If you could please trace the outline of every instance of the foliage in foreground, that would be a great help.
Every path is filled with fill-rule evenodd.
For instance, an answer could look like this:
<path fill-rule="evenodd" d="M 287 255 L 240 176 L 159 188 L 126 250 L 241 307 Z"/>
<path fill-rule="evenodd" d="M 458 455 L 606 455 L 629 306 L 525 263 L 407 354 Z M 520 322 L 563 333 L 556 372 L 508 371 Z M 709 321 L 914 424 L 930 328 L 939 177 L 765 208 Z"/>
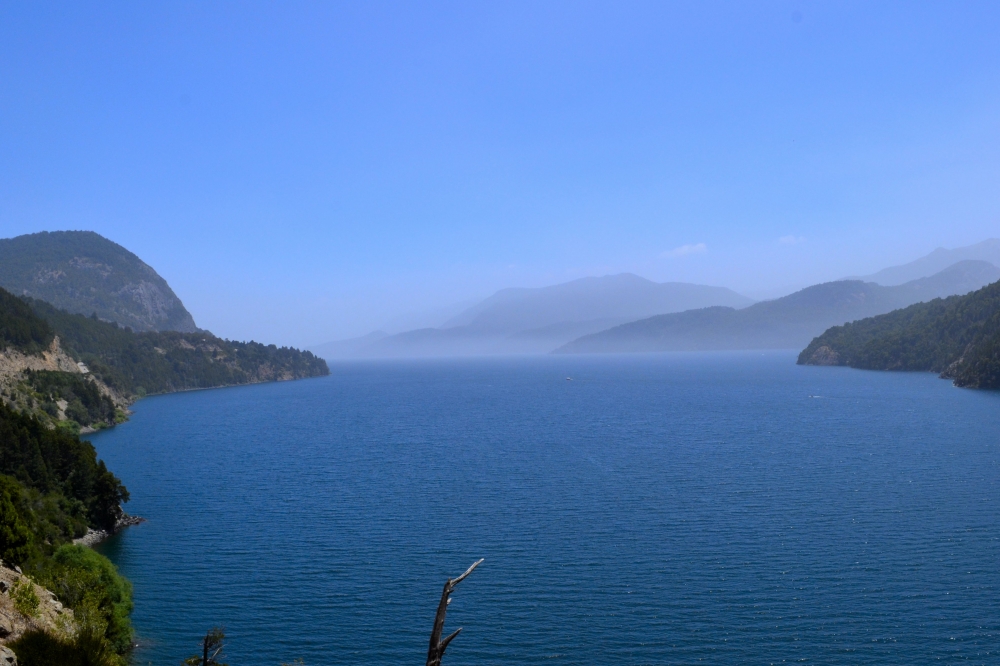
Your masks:
<path fill-rule="evenodd" d="M 49 429 L 37 419 L 0 405 L 0 473 L 10 478 L 0 487 L 17 510 L 17 516 L 25 522 L 42 543 L 57 544 L 85 534 L 87 526 L 105 530 L 113 529 L 121 514 L 121 504 L 128 501 L 128 492 L 117 477 L 108 470 L 103 461 L 98 460 L 93 446 L 72 433 L 57 429 Z M 5 544 L 0 543 L 0 557 L 15 563 L 20 563 Z"/>
<path fill-rule="evenodd" d="M 32 631 L 10 646 L 23 664 L 87 664 L 120 666 L 125 663 L 119 656 L 129 651 L 132 635 L 129 614 L 132 608 L 131 586 L 105 557 L 88 548 L 71 544 L 72 539 L 83 535 L 88 528 L 113 529 L 122 512 L 120 504 L 128 500 L 128 491 L 97 457 L 92 445 L 69 432 L 47 428 L 37 419 L 0 405 L 0 556 L 7 564 L 21 566 L 26 574 L 55 593 L 65 606 L 73 609 L 80 629 L 73 640 Z M 29 618 L 37 612 L 39 601 L 29 583 L 14 586 L 10 592 L 18 612 Z"/>
<path fill-rule="evenodd" d="M 121 576 L 109 560 L 92 549 L 78 545 L 64 545 L 57 550 L 40 577 L 40 582 L 54 593 L 68 606 L 74 609 L 78 614 L 83 613 L 88 621 L 99 621 L 103 627 L 103 634 L 114 651 L 124 653 L 129 650 L 132 639 L 132 630 L 129 617 L 133 607 L 131 584 Z"/>
<path fill-rule="evenodd" d="M 120 666 L 126 666 L 127 660 L 121 655 L 116 653 L 102 636 L 99 625 L 81 627 L 80 631 L 73 637 L 57 637 L 40 630 L 29 631 L 8 645 L 18 657 L 19 666 Z"/>

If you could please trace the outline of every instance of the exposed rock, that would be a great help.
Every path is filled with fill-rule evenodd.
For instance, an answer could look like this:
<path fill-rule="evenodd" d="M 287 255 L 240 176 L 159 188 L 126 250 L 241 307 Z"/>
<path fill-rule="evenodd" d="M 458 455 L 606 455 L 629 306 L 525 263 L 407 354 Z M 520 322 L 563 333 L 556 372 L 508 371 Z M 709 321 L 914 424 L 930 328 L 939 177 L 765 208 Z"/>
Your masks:
<path fill-rule="evenodd" d="M 137 331 L 154 331 L 173 330 L 185 332 L 197 332 L 194 320 L 165 280 L 133 253 L 93 232 L 66 231 L 33 234 L 0 240 L 0 285 L 13 293 L 39 299 L 70 312 L 114 322 Z"/>
<path fill-rule="evenodd" d="M 827 346 L 820 346 L 813 354 L 810 358 L 809 365 L 830 366 L 838 365 L 839 359 L 839 354 Z"/>
<path fill-rule="evenodd" d="M 126 527 L 138 525 L 146 521 L 144 518 L 137 516 L 132 516 L 123 512 L 117 521 L 114 530 L 110 532 L 103 530 L 88 529 L 87 533 L 83 536 L 73 540 L 74 544 L 91 547 L 105 540 L 120 531 Z"/>
<path fill-rule="evenodd" d="M 9 643 L 16 640 L 26 631 L 37 629 L 57 635 L 71 635 L 75 630 L 75 618 L 72 610 L 64 608 L 52 592 L 36 584 L 28 577 L 9 568 L 0 568 L 0 581 L 9 589 L 18 581 L 30 583 L 39 601 L 38 609 L 32 617 L 27 617 L 18 612 L 9 593 L 0 595 L 0 635 L 5 629 L 8 634 L 0 636 L 0 642 Z M 0 651 L 0 666 L 13 662 L 4 662 Z"/>
<path fill-rule="evenodd" d="M 0 666 L 17 666 L 18 663 L 17 658 L 13 651 L 5 646 L 0 646 Z"/>
<path fill-rule="evenodd" d="M 54 371 L 85 375 L 85 380 L 91 382 L 120 409 L 127 412 L 130 401 L 92 375 L 84 364 L 76 362 L 62 349 L 59 337 L 55 336 L 47 349 L 39 354 L 27 354 L 12 348 L 0 349 L 0 391 L 3 395 L 3 402 L 16 409 L 32 412 L 38 407 L 30 396 L 25 394 L 22 384 L 28 371 Z M 69 404 L 60 399 L 56 404 L 59 412 L 54 416 L 60 421 L 66 419 L 65 411 Z"/>

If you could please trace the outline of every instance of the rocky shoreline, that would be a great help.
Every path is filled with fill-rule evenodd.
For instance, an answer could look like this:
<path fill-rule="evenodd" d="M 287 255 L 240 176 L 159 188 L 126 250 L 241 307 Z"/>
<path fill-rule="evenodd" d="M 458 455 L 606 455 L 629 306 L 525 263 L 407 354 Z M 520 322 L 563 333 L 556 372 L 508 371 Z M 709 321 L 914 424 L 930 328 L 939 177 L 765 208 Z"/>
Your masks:
<path fill-rule="evenodd" d="M 114 529 L 110 531 L 89 529 L 84 536 L 73 540 L 74 544 L 92 547 L 116 534 L 127 527 L 138 525 L 146 521 L 146 519 L 138 516 L 133 516 L 123 513 L 122 517 L 116 522 Z"/>

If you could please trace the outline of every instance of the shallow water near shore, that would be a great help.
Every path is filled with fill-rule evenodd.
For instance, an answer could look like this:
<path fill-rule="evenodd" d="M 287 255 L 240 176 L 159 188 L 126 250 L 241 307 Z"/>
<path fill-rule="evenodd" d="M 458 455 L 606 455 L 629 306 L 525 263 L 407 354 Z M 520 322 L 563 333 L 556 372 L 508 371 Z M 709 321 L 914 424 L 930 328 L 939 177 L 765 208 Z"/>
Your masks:
<path fill-rule="evenodd" d="M 447 627 L 465 627 L 444 658 L 446 664 L 716 664 L 800 662 L 818 664 L 996 663 L 1000 656 L 1000 394 L 956 389 L 934 376 L 795 366 L 792 353 L 721 353 L 352 363 L 333 364 L 328 378 L 152 397 L 137 403 L 131 422 L 89 438 L 133 494 L 127 511 L 149 519 L 100 546 L 135 586 L 136 664 L 174 665 L 197 650 L 200 636 L 213 625 L 226 625 L 230 666 L 273 665 L 301 658 L 307 664 L 422 664 L 441 585 L 481 556 L 487 562 L 457 588 Z"/>

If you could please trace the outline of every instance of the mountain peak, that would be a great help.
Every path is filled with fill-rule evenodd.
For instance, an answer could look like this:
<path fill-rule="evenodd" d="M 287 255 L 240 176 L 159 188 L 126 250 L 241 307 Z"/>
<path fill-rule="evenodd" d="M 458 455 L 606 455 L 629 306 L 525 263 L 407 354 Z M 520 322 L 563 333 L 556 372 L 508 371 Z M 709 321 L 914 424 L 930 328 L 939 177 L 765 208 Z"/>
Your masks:
<path fill-rule="evenodd" d="M 0 240 L 0 286 L 18 295 L 40 299 L 73 313 L 88 315 L 96 313 L 101 320 L 112 321 L 137 331 L 172 330 L 193 333 L 197 328 L 192 317 L 164 279 L 132 252 L 92 231 L 57 231 L 31 234 Z"/>

